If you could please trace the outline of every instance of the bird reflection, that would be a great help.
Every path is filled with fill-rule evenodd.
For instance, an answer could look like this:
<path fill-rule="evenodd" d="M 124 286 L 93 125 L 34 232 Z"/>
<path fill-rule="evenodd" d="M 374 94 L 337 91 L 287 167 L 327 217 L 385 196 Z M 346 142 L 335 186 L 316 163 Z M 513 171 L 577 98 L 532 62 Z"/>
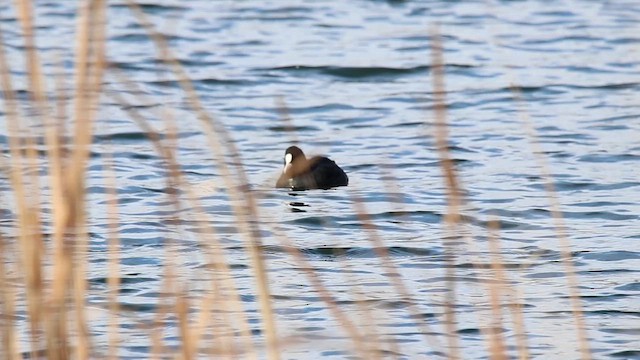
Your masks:
<path fill-rule="evenodd" d="M 293 212 L 308 212 L 302 208 L 306 207 L 309 207 L 309 205 L 303 202 L 289 202 L 290 210 Z"/>

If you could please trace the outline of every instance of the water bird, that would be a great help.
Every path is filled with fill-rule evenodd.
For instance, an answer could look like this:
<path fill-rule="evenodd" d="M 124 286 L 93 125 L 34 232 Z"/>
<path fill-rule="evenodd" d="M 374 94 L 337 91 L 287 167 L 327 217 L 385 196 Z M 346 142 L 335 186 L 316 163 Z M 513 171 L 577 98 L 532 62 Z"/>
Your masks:
<path fill-rule="evenodd" d="M 276 183 L 276 188 L 289 188 L 293 190 L 324 189 L 348 185 L 348 177 L 344 171 L 332 160 L 323 156 L 317 156 L 307 159 L 302 150 L 296 146 L 291 146 L 286 149 L 284 159 L 284 168 L 282 173 Z"/>

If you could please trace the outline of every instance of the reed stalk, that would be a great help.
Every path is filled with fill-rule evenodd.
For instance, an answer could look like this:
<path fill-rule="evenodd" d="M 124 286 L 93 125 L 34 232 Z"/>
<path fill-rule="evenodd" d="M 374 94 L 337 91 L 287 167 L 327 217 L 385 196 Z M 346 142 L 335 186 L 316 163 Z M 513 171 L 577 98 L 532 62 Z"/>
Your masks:
<path fill-rule="evenodd" d="M 119 225 L 119 219 L 117 185 L 112 155 L 108 154 L 104 159 L 105 184 L 108 216 L 108 248 L 107 252 L 108 260 L 108 277 L 107 281 L 108 291 L 108 308 L 110 315 L 108 321 L 108 347 L 107 356 L 108 360 L 114 360 L 119 358 L 119 347 L 121 340 L 118 331 L 120 312 L 120 307 L 118 299 L 120 284 L 120 262 L 119 249 L 121 244 L 118 231 Z"/>
<path fill-rule="evenodd" d="M 365 208 L 363 199 L 359 198 L 354 191 L 351 197 L 354 209 L 371 243 L 376 254 L 380 260 L 383 267 L 395 292 L 401 296 L 406 302 L 408 312 L 416 321 L 416 326 L 425 340 L 434 351 L 438 351 L 442 348 L 437 338 L 431 335 L 434 331 L 430 327 L 426 321 L 421 321 L 420 311 L 414 301 L 414 295 L 412 295 L 402 279 L 402 277 L 397 267 L 392 260 L 387 247 L 379 234 L 375 225 Z"/>
<path fill-rule="evenodd" d="M 127 4 L 132 10 L 155 44 L 160 58 L 174 73 L 190 104 L 202 126 L 206 135 L 210 146 L 217 158 L 222 177 L 230 196 L 235 215 L 244 230 L 240 232 L 245 236 L 245 244 L 251 256 L 257 288 L 260 310 L 262 316 L 265 336 L 267 341 L 267 353 L 270 360 L 280 359 L 275 321 L 271 300 L 267 269 L 261 254 L 261 241 L 257 225 L 248 219 L 259 217 L 255 200 L 252 193 L 248 190 L 248 183 L 237 152 L 227 133 L 203 107 L 193 85 L 181 64 L 176 60 L 164 38 L 154 28 L 138 5 L 129 0 L 127 0 Z M 236 167 L 236 175 L 241 185 L 239 190 L 233 180 L 231 174 L 225 163 L 223 154 L 231 156 Z M 222 149 L 226 144 L 228 151 Z"/>
<path fill-rule="evenodd" d="M 445 77 L 444 49 L 438 28 L 434 26 L 431 30 L 431 59 L 434 117 L 436 147 L 440 160 L 440 164 L 447 191 L 447 212 L 444 218 L 447 234 L 443 239 L 443 243 L 446 261 L 445 276 L 448 291 L 445 296 L 444 324 L 448 342 L 448 359 L 455 360 L 460 359 L 459 340 L 456 331 L 455 301 L 456 297 L 455 266 L 455 244 L 460 236 L 458 232 L 461 219 L 460 213 L 462 204 L 460 188 L 454 164 L 449 154 L 447 118 L 447 111 Z"/>
<path fill-rule="evenodd" d="M 22 276 L 24 282 L 29 320 L 30 340 L 30 352 L 33 357 L 42 346 L 40 334 L 43 330 L 42 325 L 44 311 L 42 297 L 42 239 L 40 231 L 40 223 L 39 212 L 31 197 L 26 194 L 39 194 L 39 189 L 34 189 L 33 175 L 25 176 L 28 169 L 25 163 L 34 162 L 27 157 L 33 156 L 33 151 L 25 151 L 25 145 L 29 136 L 25 136 L 27 130 L 21 128 L 22 118 L 19 114 L 18 105 L 10 74 L 3 41 L 4 35 L 0 28 L 0 80 L 6 112 L 10 158 L 8 173 L 16 204 L 19 252 L 19 260 L 18 271 Z M 30 20 L 24 20 L 28 14 L 22 13 L 23 25 Z"/>
<path fill-rule="evenodd" d="M 353 352 L 366 359 L 368 351 L 366 340 L 354 323 L 340 307 L 329 289 L 322 283 L 317 274 L 313 271 L 313 267 L 300 251 L 284 233 L 274 226 L 272 229 L 281 243 L 284 244 L 284 248 L 299 266 L 299 269 L 303 272 L 312 288 L 326 305 L 328 310 L 340 325 L 340 326 L 347 334 L 349 338 L 353 343 Z"/>
<path fill-rule="evenodd" d="M 518 108 L 519 117 L 523 124 L 530 143 L 531 151 L 534 157 L 544 183 L 545 192 L 546 192 L 554 228 L 560 252 L 566 278 L 568 295 L 571 303 L 573 319 L 574 318 L 576 335 L 582 360 L 588 360 L 592 358 L 588 337 L 587 326 L 582 309 L 582 305 L 579 288 L 579 282 L 575 267 L 571 250 L 571 243 L 568 236 L 567 228 L 561 208 L 559 197 L 554 185 L 554 181 L 547 158 L 545 157 L 538 138 L 537 133 L 530 119 L 523 96 L 519 87 L 512 85 L 511 88 L 514 99 Z"/>
<path fill-rule="evenodd" d="M 488 332 L 488 352 L 493 360 L 507 360 L 507 356 L 505 340 L 501 332 L 503 325 L 502 302 L 504 289 L 506 285 L 506 281 L 504 271 L 502 264 L 503 259 L 500 246 L 498 234 L 499 228 L 499 223 L 497 219 L 493 219 L 489 221 L 489 234 L 488 238 L 489 252 L 491 259 L 491 271 L 492 279 L 488 280 L 488 285 L 491 314 Z"/>
<path fill-rule="evenodd" d="M 18 354 L 20 353 L 19 349 L 15 318 L 16 308 L 14 287 L 10 282 L 8 278 L 9 270 L 5 262 L 8 260 L 5 254 L 9 253 L 6 245 L 7 241 L 0 233 L 0 315 L 0 333 L 2 349 L 0 352 L 1 357 L 11 360 L 15 360 L 19 358 Z"/>
<path fill-rule="evenodd" d="M 252 359 L 257 358 L 254 345 L 250 340 L 251 336 L 248 322 L 242 308 L 242 302 L 235 286 L 230 269 L 223 253 L 220 240 L 210 226 L 215 220 L 208 216 L 202 205 L 198 202 L 192 186 L 183 179 L 174 152 L 167 149 L 157 131 L 121 95 L 115 91 L 108 94 L 126 109 L 130 117 L 147 136 L 161 157 L 176 170 L 173 174 L 173 186 L 186 192 L 195 217 L 200 228 L 205 230 L 200 240 L 204 248 L 209 251 L 210 263 L 214 264 L 214 269 L 221 274 L 220 285 L 215 278 L 212 284 L 216 290 L 210 296 L 203 299 L 200 311 L 201 317 L 198 326 L 192 336 L 196 338 L 192 343 L 195 348 L 203 332 L 203 328 L 210 318 L 209 311 L 214 304 L 218 308 L 226 309 L 238 315 L 243 342 L 244 354 Z M 218 344 L 218 348 L 223 349 L 222 354 L 230 356 L 235 352 L 226 342 L 220 340 L 223 334 L 219 330 L 221 326 L 225 326 L 228 321 L 224 321 L 218 326 L 214 326 L 214 341 Z M 112 71 L 121 84 L 133 86 L 119 71 Z M 231 292 L 227 301 L 218 294 L 224 289 Z M 140 96 L 136 96 L 142 104 L 148 102 Z M 140 91 L 132 91 L 132 93 L 140 94 Z M 165 118 L 166 122 L 171 121 Z"/>

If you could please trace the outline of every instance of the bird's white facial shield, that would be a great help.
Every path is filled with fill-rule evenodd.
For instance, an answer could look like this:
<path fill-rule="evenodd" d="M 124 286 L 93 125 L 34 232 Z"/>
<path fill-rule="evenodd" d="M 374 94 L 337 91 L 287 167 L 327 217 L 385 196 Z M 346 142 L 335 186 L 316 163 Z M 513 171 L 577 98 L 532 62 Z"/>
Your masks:
<path fill-rule="evenodd" d="M 285 165 L 283 171 L 283 173 L 287 173 L 292 166 L 292 158 L 293 158 L 292 154 L 288 153 L 285 156 Z"/>

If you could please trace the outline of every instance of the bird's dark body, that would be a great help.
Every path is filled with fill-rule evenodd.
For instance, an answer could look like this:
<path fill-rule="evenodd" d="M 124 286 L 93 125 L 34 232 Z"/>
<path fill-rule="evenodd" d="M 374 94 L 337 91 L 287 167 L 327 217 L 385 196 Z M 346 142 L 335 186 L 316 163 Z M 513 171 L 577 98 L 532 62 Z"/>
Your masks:
<path fill-rule="evenodd" d="M 317 156 L 307 159 L 299 148 L 295 147 L 289 147 L 285 153 L 285 159 L 288 154 L 292 154 L 290 166 L 285 162 L 285 169 L 276 183 L 276 187 L 281 188 L 289 188 L 293 190 L 326 189 L 342 186 L 347 186 L 349 181 L 345 172 L 331 159 L 321 156 Z"/>

